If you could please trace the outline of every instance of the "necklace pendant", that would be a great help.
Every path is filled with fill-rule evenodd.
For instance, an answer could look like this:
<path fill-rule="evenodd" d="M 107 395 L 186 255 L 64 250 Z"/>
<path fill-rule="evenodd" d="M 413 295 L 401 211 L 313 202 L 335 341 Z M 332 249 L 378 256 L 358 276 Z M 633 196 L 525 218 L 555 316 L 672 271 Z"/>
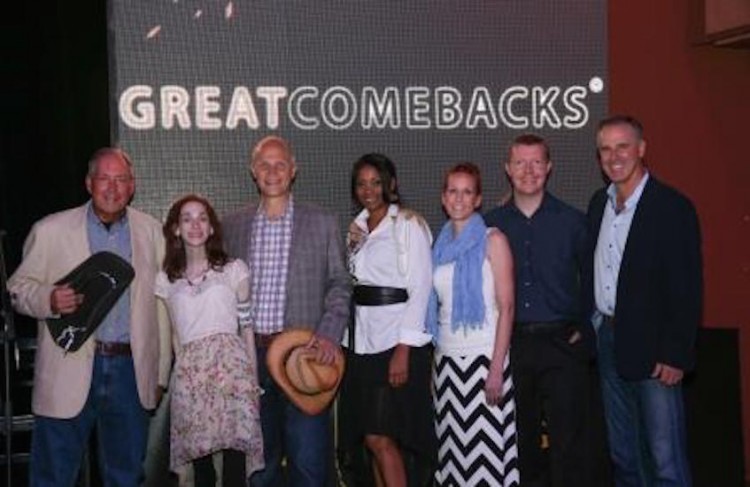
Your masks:
<path fill-rule="evenodd" d="M 193 296 L 200 294 L 203 290 L 203 285 L 206 280 L 207 272 L 204 272 L 196 281 L 192 281 L 192 280 L 186 277 L 186 280 L 188 284 L 190 294 Z"/>

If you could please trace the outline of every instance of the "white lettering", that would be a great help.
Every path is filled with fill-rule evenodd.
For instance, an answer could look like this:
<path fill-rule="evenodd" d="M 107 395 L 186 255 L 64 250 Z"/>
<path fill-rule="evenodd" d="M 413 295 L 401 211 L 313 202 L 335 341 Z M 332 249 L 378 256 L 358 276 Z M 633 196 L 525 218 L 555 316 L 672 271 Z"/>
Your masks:
<path fill-rule="evenodd" d="M 516 85 L 494 92 L 485 86 L 475 86 L 470 93 L 453 86 L 444 85 L 433 88 L 425 86 L 385 87 L 364 86 L 359 93 L 345 86 L 330 86 L 323 91 L 317 86 L 299 86 L 290 92 L 286 86 L 262 86 L 255 89 L 240 85 L 234 87 L 229 100 L 219 85 L 198 85 L 191 89 L 177 85 L 165 85 L 157 88 L 147 85 L 132 85 L 119 95 L 118 106 L 119 116 L 124 126 L 137 130 L 154 130 L 158 119 L 162 129 L 235 130 L 243 123 L 250 130 L 267 129 L 276 130 L 285 122 L 300 130 L 314 130 L 323 127 L 332 130 L 360 129 L 425 130 L 433 127 L 438 130 L 515 129 L 581 129 L 590 122 L 589 108 L 586 103 L 589 92 L 585 86 L 528 86 Z M 262 99 L 266 109 L 265 118 L 259 117 L 254 97 Z M 159 101 L 154 100 L 158 88 Z"/>
<path fill-rule="evenodd" d="M 460 105 L 462 99 L 461 92 L 454 87 L 443 86 L 434 89 L 435 99 L 435 114 L 436 120 L 435 124 L 438 129 L 452 129 L 456 128 L 461 124 L 463 117 L 463 112 Z"/>
<path fill-rule="evenodd" d="M 153 129 L 155 126 L 155 109 L 154 104 L 150 101 L 136 101 L 140 98 L 152 98 L 153 90 L 150 86 L 144 85 L 135 85 L 124 90 L 120 97 L 118 108 L 121 118 L 126 125 L 131 128 L 140 130 Z"/>
<path fill-rule="evenodd" d="M 294 90 L 290 96 L 287 108 L 289 118 L 296 127 L 303 130 L 314 130 L 319 126 L 320 122 L 318 118 L 310 116 L 306 116 L 302 111 L 302 102 L 308 99 L 314 99 L 318 97 L 320 91 L 315 87 L 303 86 Z"/>
<path fill-rule="evenodd" d="M 218 118 L 210 116 L 221 111 L 221 104 L 214 99 L 221 97 L 221 89 L 217 86 L 197 86 L 195 89 L 195 123 L 197 128 L 214 130 L 222 128 L 222 121 Z"/>
<path fill-rule="evenodd" d="M 409 87 L 405 89 L 406 95 L 406 126 L 410 129 L 427 129 L 431 127 L 431 122 L 428 116 L 430 108 L 429 100 L 430 92 L 429 88 L 423 87 Z"/>
<path fill-rule="evenodd" d="M 552 128 L 557 129 L 561 127 L 561 121 L 554 107 L 554 103 L 560 92 L 560 87 L 553 86 L 546 89 L 539 87 L 532 88 L 532 118 L 534 127 L 540 129 L 545 126 L 545 121 Z"/>
<path fill-rule="evenodd" d="M 256 93 L 259 98 L 263 98 L 266 102 L 266 124 L 269 129 L 277 129 L 279 125 L 279 103 L 281 99 L 287 96 L 287 90 L 285 87 L 273 86 L 269 86 L 265 87 L 258 87 Z"/>
<path fill-rule="evenodd" d="M 378 98 L 378 93 L 374 87 L 364 87 L 362 93 L 361 113 L 363 129 L 370 130 L 373 125 L 379 129 L 383 129 L 389 126 L 393 129 L 398 129 L 401 125 L 400 99 L 398 90 L 394 87 L 387 87 L 383 92 L 382 98 Z"/>
<path fill-rule="evenodd" d="M 512 107 L 516 100 L 521 99 L 527 99 L 529 95 L 528 88 L 521 86 L 514 86 L 505 90 L 501 96 L 498 105 L 498 113 L 504 125 L 513 129 L 526 129 L 529 125 L 529 119 L 527 116 L 517 115 L 513 112 Z"/>
<path fill-rule="evenodd" d="M 357 105 L 356 100 L 352 92 L 345 87 L 337 86 L 327 89 L 321 100 L 321 113 L 324 123 L 329 127 L 336 130 L 342 130 L 348 128 L 355 121 L 357 114 Z M 340 107 L 337 114 L 337 106 Z"/>
<path fill-rule="evenodd" d="M 188 130 L 191 126 L 191 121 L 188 112 L 188 108 L 190 97 L 188 92 L 184 87 L 173 85 L 166 85 L 161 88 L 161 124 L 164 129 L 173 129 L 175 117 L 180 128 Z"/>
<path fill-rule="evenodd" d="M 468 112 L 466 125 L 468 129 L 475 129 L 481 120 L 488 129 L 496 129 L 498 125 L 497 117 L 494 111 L 490 93 L 486 87 L 477 87 L 474 91 L 470 104 Z"/>
<path fill-rule="evenodd" d="M 235 87 L 226 120 L 226 129 L 237 129 L 240 120 L 244 120 L 248 128 L 253 129 L 258 129 L 260 125 L 256 110 L 249 90 L 244 86 Z"/>
<path fill-rule="evenodd" d="M 564 91 L 563 96 L 563 102 L 569 114 L 564 116 L 563 120 L 566 128 L 571 129 L 579 129 L 583 127 L 587 124 L 589 117 L 588 107 L 583 102 L 587 95 L 587 91 L 585 87 L 581 86 L 571 86 Z"/>

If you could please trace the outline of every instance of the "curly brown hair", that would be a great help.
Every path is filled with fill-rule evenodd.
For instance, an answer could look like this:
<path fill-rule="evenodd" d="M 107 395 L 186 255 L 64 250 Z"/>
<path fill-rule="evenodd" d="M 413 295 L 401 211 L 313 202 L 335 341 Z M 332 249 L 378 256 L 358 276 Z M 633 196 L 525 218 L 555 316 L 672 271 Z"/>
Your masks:
<path fill-rule="evenodd" d="M 171 283 L 182 277 L 186 268 L 186 253 L 183 241 L 176 233 L 179 223 L 180 214 L 184 205 L 191 202 L 197 202 L 205 207 L 213 232 L 206 241 L 206 255 L 211 269 L 220 271 L 229 259 L 223 247 L 222 231 L 220 222 L 214 209 L 206 199 L 195 194 L 189 194 L 182 197 L 171 206 L 162 229 L 166 244 L 166 250 L 162 268 Z"/>

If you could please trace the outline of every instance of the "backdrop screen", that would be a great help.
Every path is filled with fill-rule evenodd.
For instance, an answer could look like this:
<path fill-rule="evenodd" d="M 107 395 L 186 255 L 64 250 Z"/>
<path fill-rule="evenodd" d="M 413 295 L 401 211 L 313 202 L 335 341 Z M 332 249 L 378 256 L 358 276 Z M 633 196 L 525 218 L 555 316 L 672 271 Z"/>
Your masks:
<path fill-rule="evenodd" d="M 272 132 L 290 140 L 299 164 L 294 198 L 315 202 L 339 214 L 342 225 L 351 218 L 350 169 L 360 155 L 370 152 L 383 152 L 396 163 L 404 203 L 423 213 L 435 230 L 444 219 L 440 203 L 441 180 L 445 169 L 460 161 L 477 162 L 483 173 L 485 211 L 498 202 L 509 188 L 500 167 L 511 139 L 525 132 L 535 132 L 550 140 L 554 168 L 549 188 L 573 205 L 584 207 L 593 189 L 601 183 L 594 147 L 595 124 L 606 112 L 606 3 L 599 0 L 347 1 L 109 0 L 113 141 L 127 150 L 134 159 L 138 181 L 135 205 L 161 218 L 172 201 L 185 192 L 198 192 L 208 197 L 221 214 L 258 198 L 246 164 L 254 142 Z"/>

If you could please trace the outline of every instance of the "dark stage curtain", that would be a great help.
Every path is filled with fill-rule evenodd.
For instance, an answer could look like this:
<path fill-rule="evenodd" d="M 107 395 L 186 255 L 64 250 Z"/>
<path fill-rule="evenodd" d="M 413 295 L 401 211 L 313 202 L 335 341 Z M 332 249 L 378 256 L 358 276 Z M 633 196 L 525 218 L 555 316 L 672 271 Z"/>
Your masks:
<path fill-rule="evenodd" d="M 20 259 L 22 243 L 32 223 L 46 214 L 82 203 L 88 198 L 83 184 L 88 157 L 96 148 L 109 144 L 107 29 L 107 2 L 102 0 L 81 0 L 74 2 L 59 0 L 46 0 L 39 2 L 16 2 L 16 14 L 4 16 L 2 77 L 5 88 L 2 94 L 2 140 L 0 160 L 0 227 L 7 232 L 6 248 L 9 272 L 13 270 Z"/>

